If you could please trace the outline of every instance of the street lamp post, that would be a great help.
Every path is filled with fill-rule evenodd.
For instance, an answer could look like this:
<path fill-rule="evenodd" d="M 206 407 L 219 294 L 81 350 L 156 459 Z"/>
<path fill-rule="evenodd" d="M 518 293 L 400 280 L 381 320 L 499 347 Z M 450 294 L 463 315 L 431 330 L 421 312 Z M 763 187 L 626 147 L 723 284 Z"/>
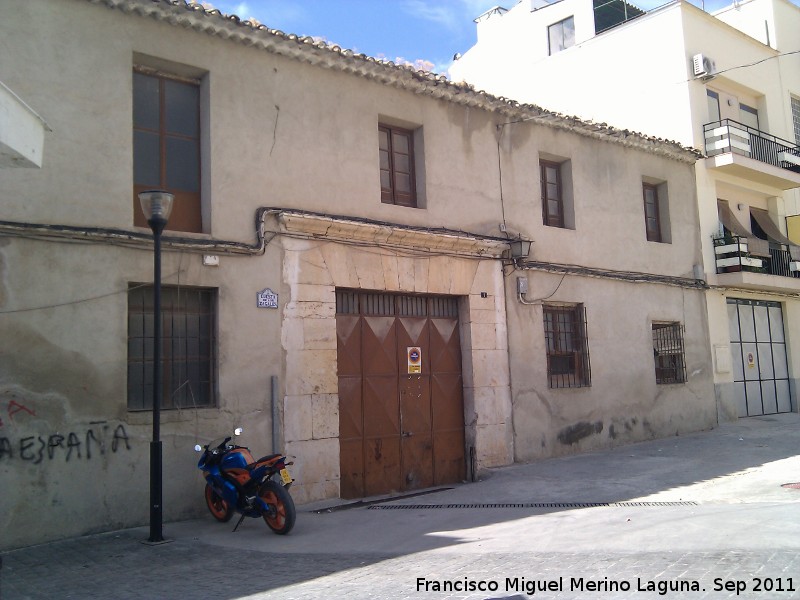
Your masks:
<path fill-rule="evenodd" d="M 162 339 L 161 316 L 161 235 L 167 223 L 171 212 L 174 196 L 164 191 L 153 190 L 139 193 L 138 195 L 142 210 L 153 233 L 154 241 L 154 306 L 153 313 L 154 319 L 153 380 L 153 438 L 150 445 L 150 530 L 149 543 L 160 543 L 164 541 L 162 533 L 163 514 L 162 505 L 162 444 L 160 438 L 160 412 L 162 400 L 162 375 L 161 352 Z"/>

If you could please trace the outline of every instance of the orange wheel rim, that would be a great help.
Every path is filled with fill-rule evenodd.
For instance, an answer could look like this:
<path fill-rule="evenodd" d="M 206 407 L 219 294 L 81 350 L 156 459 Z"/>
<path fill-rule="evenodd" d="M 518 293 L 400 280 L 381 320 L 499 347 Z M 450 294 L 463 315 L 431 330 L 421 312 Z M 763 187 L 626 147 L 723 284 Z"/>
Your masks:
<path fill-rule="evenodd" d="M 262 495 L 262 499 L 268 504 L 275 507 L 275 514 L 271 516 L 265 516 L 265 518 L 274 528 L 282 528 L 286 519 L 286 512 L 284 504 L 280 502 L 274 492 L 269 491 Z"/>
<path fill-rule="evenodd" d="M 226 501 L 216 494 L 210 487 L 207 491 L 207 495 L 209 506 L 213 514 L 218 517 L 225 517 L 227 510 Z"/>

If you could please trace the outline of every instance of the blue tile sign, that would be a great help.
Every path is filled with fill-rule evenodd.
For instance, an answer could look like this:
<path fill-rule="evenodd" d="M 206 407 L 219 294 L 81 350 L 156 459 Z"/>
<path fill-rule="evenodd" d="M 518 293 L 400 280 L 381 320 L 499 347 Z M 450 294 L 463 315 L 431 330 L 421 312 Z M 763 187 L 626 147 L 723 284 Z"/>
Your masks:
<path fill-rule="evenodd" d="M 278 294 L 274 292 L 269 288 L 265 288 L 265 289 L 257 293 L 257 308 L 278 308 Z"/>

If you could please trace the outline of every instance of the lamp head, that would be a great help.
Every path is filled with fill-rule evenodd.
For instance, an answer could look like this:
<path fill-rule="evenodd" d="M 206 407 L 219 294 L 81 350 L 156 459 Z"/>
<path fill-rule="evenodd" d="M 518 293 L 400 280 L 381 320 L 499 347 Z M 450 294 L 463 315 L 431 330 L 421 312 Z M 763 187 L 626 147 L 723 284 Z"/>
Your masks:
<path fill-rule="evenodd" d="M 532 241 L 523 239 L 519 236 L 516 238 L 509 240 L 510 253 L 512 259 L 517 260 L 527 258 L 530 252 Z"/>
<path fill-rule="evenodd" d="M 162 229 L 166 225 L 172 210 L 174 195 L 165 191 L 159 190 L 149 190 L 138 194 L 141 207 L 144 215 L 151 228 L 158 226 Z"/>

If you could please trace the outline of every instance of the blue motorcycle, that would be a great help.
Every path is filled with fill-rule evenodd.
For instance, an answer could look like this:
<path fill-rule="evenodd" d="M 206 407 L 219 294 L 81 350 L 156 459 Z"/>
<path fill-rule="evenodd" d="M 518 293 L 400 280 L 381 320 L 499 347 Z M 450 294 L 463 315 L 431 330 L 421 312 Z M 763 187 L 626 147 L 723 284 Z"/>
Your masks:
<path fill-rule="evenodd" d="M 281 454 L 273 454 L 254 460 L 248 448 L 231 443 L 232 437 L 228 436 L 211 442 L 205 446 L 195 445 L 195 451 L 203 452 L 197 467 L 204 472 L 206 482 L 205 491 L 206 503 L 213 517 L 220 522 L 228 522 L 235 512 L 242 514 L 233 531 L 237 530 L 245 517 L 262 517 L 271 530 L 277 534 L 285 535 L 293 528 L 296 518 L 296 510 L 288 489 L 293 481 L 287 469 L 286 457 Z M 243 429 L 237 428 L 233 435 L 240 435 Z"/>

